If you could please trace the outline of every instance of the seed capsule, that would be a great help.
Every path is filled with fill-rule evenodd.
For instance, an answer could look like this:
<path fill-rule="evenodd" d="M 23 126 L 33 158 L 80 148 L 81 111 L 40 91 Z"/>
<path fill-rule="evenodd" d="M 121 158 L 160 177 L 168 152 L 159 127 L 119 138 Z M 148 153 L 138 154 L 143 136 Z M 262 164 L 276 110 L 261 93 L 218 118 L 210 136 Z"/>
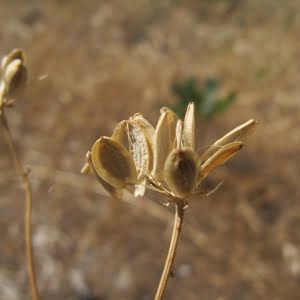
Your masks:
<path fill-rule="evenodd" d="M 164 171 L 165 179 L 171 192 L 176 196 L 183 199 L 189 196 L 195 187 L 197 183 L 198 171 L 198 159 L 196 153 L 189 148 L 184 148 L 182 149 L 176 149 L 171 152 L 168 157 L 166 161 Z"/>
<path fill-rule="evenodd" d="M 183 141 L 184 147 L 189 147 L 193 150 L 195 150 L 195 122 L 194 103 L 192 102 L 190 102 L 187 108 L 187 109 L 184 120 L 183 135 Z"/>
<path fill-rule="evenodd" d="M 244 145 L 240 142 L 234 142 L 226 145 L 221 148 L 214 154 L 201 166 L 199 174 L 198 182 L 199 182 L 204 179 L 207 175 L 217 167 L 223 164 L 236 154 L 242 147 Z"/>
<path fill-rule="evenodd" d="M 175 139 L 176 135 L 176 125 L 178 118 L 174 112 L 167 108 L 161 108 L 161 115 L 158 122 L 155 132 L 153 150 L 153 158 L 154 158 L 152 174 L 156 179 L 162 179 L 164 170 L 164 164 L 168 155 L 174 148 Z"/>
<path fill-rule="evenodd" d="M 137 176 L 135 167 L 134 162 L 130 156 L 129 152 L 123 146 L 112 139 L 108 137 L 102 137 L 96 141 L 92 148 L 91 155 L 93 165 L 98 175 L 104 180 L 113 186 L 117 188 L 124 188 L 128 185 L 136 183 L 136 176 Z"/>

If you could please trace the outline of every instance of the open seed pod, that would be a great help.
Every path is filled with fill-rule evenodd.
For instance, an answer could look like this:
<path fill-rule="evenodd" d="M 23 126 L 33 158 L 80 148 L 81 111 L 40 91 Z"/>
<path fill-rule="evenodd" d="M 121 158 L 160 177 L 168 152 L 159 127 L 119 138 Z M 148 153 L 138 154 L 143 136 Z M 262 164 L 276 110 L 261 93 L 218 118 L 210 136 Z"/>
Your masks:
<path fill-rule="evenodd" d="M 201 156 L 201 161 L 205 161 L 210 157 L 216 153 L 219 149 L 227 144 L 237 141 L 241 141 L 255 129 L 257 124 L 257 120 L 251 119 L 250 120 L 239 126 L 235 128 L 231 131 L 221 138 L 219 139 L 204 152 Z"/>
<path fill-rule="evenodd" d="M 176 149 L 171 152 L 168 157 L 166 161 L 164 169 L 164 173 L 165 179 L 171 192 L 177 197 L 184 199 L 189 196 L 196 186 L 197 182 L 198 174 L 198 159 L 197 155 L 194 151 L 189 148 L 184 148 L 182 149 Z"/>
<path fill-rule="evenodd" d="M 150 148 L 143 130 L 141 126 L 137 122 L 130 118 L 127 122 L 127 131 L 129 146 L 129 152 L 135 164 L 136 169 L 137 173 L 137 180 L 142 181 L 145 177 L 145 175 L 149 173 L 150 164 L 152 163 L 152 149 Z"/>
<path fill-rule="evenodd" d="M 91 155 L 91 159 L 96 172 L 101 178 L 113 186 L 120 189 L 136 183 L 137 175 L 135 166 L 134 162 L 126 148 L 112 139 L 108 137 L 102 137 L 96 141 L 92 148 Z"/>
<path fill-rule="evenodd" d="M 200 184 L 200 181 L 204 179 L 207 175 L 217 167 L 220 165 L 224 164 L 226 162 L 232 157 L 242 148 L 243 144 L 240 142 L 234 142 L 226 145 L 222 147 L 217 151 L 211 157 L 207 159 L 203 165 L 201 165 L 199 173 L 198 181 Z"/>
<path fill-rule="evenodd" d="M 163 178 L 164 169 L 164 165 L 167 158 L 169 154 L 174 148 L 176 133 L 176 125 L 178 118 L 174 112 L 167 108 L 161 108 L 161 115 L 158 122 L 155 132 L 153 150 L 153 156 L 154 158 L 152 174 L 154 178 L 159 179 Z"/>
<path fill-rule="evenodd" d="M 194 103 L 192 102 L 190 102 L 187 108 L 187 109 L 184 120 L 183 129 L 183 146 L 185 147 L 189 147 L 193 150 L 195 150 L 195 122 Z"/>

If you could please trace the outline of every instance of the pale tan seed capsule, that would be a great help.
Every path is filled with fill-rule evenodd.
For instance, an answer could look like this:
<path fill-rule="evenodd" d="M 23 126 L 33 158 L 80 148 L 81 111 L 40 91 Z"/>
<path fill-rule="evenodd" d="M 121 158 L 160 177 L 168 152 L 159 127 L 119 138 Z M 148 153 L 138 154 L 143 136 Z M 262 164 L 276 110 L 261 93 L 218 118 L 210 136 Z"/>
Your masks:
<path fill-rule="evenodd" d="M 25 67 L 19 59 L 15 59 L 10 63 L 7 66 L 4 71 L 3 77 L 3 81 L 5 86 L 5 95 L 10 97 L 19 89 L 24 86 L 25 83 L 27 78 L 27 71 Z"/>
<path fill-rule="evenodd" d="M 108 137 L 102 137 L 96 141 L 92 148 L 91 155 L 93 165 L 98 175 L 104 180 L 113 186 L 117 188 L 124 188 L 128 185 L 135 184 L 137 175 L 134 163 L 129 153 L 126 148 L 112 139 Z"/>
<path fill-rule="evenodd" d="M 205 161 L 220 149 L 220 147 L 224 146 L 235 141 L 240 141 L 255 130 L 257 124 L 257 120 L 251 119 L 250 120 L 239 126 L 234 129 L 218 140 L 205 151 L 201 156 L 201 161 Z"/>
<path fill-rule="evenodd" d="M 176 126 L 176 148 L 178 149 L 183 148 L 183 124 L 182 120 L 178 120 Z"/>
<path fill-rule="evenodd" d="M 240 142 L 234 142 L 226 145 L 222 147 L 205 162 L 200 168 L 198 180 L 198 183 L 202 180 L 212 171 L 218 166 L 223 164 L 236 154 L 242 147 L 244 145 Z"/>
<path fill-rule="evenodd" d="M 98 174 L 94 167 L 93 162 L 92 164 L 91 152 L 88 152 L 86 156 L 87 160 L 87 165 L 88 165 L 90 169 L 89 170 L 90 173 L 94 173 L 102 187 L 113 197 L 117 199 L 121 199 L 122 195 L 122 189 L 119 189 L 113 186 L 101 178 Z"/>
<path fill-rule="evenodd" d="M 194 103 L 192 102 L 190 102 L 187 108 L 187 109 L 184 120 L 183 133 L 183 146 L 185 147 L 189 147 L 194 150 L 195 150 L 195 122 Z"/>
<path fill-rule="evenodd" d="M 111 138 L 115 141 L 122 145 L 123 146 L 127 149 L 129 149 L 128 139 L 127 132 L 127 122 L 128 121 L 124 120 L 120 122 L 116 125 L 116 126 L 113 133 Z"/>
<path fill-rule="evenodd" d="M 24 65 L 25 61 L 25 55 L 23 50 L 21 49 L 13 49 L 9 54 L 4 57 L 3 58 L 1 61 L 1 70 L 2 78 L 5 71 L 5 70 L 10 63 L 16 59 L 21 61 L 22 62 L 20 63 Z"/>
<path fill-rule="evenodd" d="M 154 142 L 153 149 L 153 158 L 154 158 L 152 174 L 154 178 L 158 180 L 163 179 L 164 167 L 165 162 L 167 157 L 174 147 L 175 140 L 176 134 L 176 125 L 178 118 L 174 112 L 167 108 L 161 108 L 161 115 L 158 122 L 155 132 Z"/>
<path fill-rule="evenodd" d="M 177 197 L 185 199 L 191 194 L 195 187 L 197 183 L 198 171 L 198 160 L 197 156 L 195 152 L 189 148 L 184 148 L 182 149 L 176 149 L 171 152 L 168 157 L 166 161 L 164 171 L 165 175 L 165 179 L 171 192 Z"/>

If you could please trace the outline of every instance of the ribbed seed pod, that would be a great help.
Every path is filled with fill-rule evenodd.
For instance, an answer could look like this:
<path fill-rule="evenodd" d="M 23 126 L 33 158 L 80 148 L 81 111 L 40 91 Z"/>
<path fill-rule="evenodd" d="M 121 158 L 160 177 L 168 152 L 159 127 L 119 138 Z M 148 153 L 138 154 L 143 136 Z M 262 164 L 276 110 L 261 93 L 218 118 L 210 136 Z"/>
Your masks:
<path fill-rule="evenodd" d="M 113 186 L 117 188 L 124 188 L 128 185 L 136 183 L 136 171 L 134 162 L 126 148 L 112 139 L 108 137 L 102 137 L 96 141 L 92 148 L 91 155 L 93 165 L 98 175 L 107 182 Z"/>
<path fill-rule="evenodd" d="M 195 152 L 189 148 L 185 148 L 181 149 L 176 149 L 171 152 L 168 157 L 165 164 L 164 173 L 165 179 L 167 183 L 169 188 L 174 195 L 180 198 L 184 199 L 188 197 L 194 189 L 197 183 L 198 173 L 198 160 L 197 156 Z"/>

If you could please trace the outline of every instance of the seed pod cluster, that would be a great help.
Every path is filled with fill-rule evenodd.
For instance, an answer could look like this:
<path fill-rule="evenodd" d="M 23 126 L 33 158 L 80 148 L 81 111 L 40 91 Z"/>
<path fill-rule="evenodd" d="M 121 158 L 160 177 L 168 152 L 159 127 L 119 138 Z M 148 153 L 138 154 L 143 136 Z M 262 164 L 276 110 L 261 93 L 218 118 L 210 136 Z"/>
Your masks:
<path fill-rule="evenodd" d="M 173 111 L 167 108 L 162 108 L 160 117 L 155 128 L 138 112 L 127 120 L 121 121 L 116 127 L 111 137 L 102 137 L 95 142 L 89 155 L 88 164 L 83 167 L 82 172 L 87 173 L 93 170 L 102 186 L 114 197 L 119 197 L 122 190 L 126 189 L 135 195 L 143 195 L 150 188 L 152 195 L 156 193 L 175 199 L 187 199 L 195 193 L 196 188 L 206 176 L 216 168 L 223 164 L 236 154 L 243 147 L 240 139 L 251 131 L 256 125 L 256 121 L 251 120 L 239 126 L 218 140 L 201 155 L 196 152 L 194 104 L 192 101 L 188 106 L 184 121 L 181 121 Z"/>

